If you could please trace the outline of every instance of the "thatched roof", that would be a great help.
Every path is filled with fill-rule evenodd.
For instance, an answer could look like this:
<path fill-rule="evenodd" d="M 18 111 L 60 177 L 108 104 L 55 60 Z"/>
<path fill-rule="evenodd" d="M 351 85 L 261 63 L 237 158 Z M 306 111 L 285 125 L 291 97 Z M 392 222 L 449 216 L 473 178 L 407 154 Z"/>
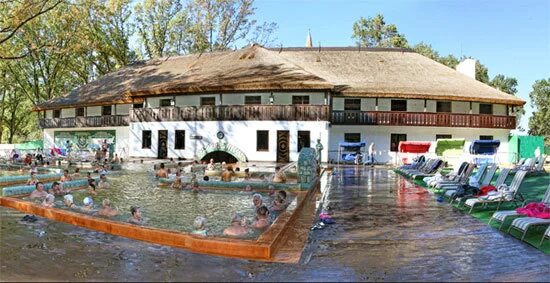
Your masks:
<path fill-rule="evenodd" d="M 300 91 L 329 90 L 338 95 L 350 96 L 387 97 L 472 101 L 518 105 L 526 104 L 522 99 L 499 91 L 432 60 L 406 49 L 368 49 L 346 48 L 304 48 L 267 49 L 260 46 L 253 45 L 242 50 L 206 53 L 156 59 L 133 64 L 106 75 L 63 96 L 49 101 L 37 106 L 37 110 L 71 107 L 78 105 L 100 105 L 118 103 L 129 103 L 144 96 L 167 94 L 182 94 L 254 91 L 275 91 L 296 90 Z"/>
<path fill-rule="evenodd" d="M 348 48 L 315 48 L 287 48 L 280 50 L 279 56 L 308 71 L 334 84 L 337 91 L 345 96 L 388 97 L 447 100 L 470 101 L 517 105 L 522 105 L 526 102 L 518 97 L 502 92 L 446 66 L 408 49 L 394 49 L 380 48 L 370 49 Z"/>

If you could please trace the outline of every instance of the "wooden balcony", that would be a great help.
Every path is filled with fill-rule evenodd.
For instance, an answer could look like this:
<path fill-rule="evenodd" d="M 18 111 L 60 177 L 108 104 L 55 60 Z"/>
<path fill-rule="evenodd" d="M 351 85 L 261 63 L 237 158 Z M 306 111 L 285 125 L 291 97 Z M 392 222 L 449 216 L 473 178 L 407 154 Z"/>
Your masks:
<path fill-rule="evenodd" d="M 144 108 L 131 109 L 130 118 L 131 122 L 181 121 L 216 121 L 265 120 L 298 121 L 328 121 L 328 106 L 324 105 L 225 105 L 221 106 L 208 106 L 192 107 L 194 106 L 180 107 Z"/>
<path fill-rule="evenodd" d="M 415 126 L 438 127 L 494 128 L 513 129 L 516 127 L 515 116 L 509 116 L 486 115 L 472 114 L 438 113 L 416 112 L 375 111 L 371 112 L 354 111 L 332 111 L 331 122 L 334 125 L 376 125 L 399 126 Z"/>
<path fill-rule="evenodd" d="M 129 115 L 111 115 L 109 116 L 95 116 L 81 117 L 59 118 L 48 118 L 40 119 L 39 122 L 40 127 L 45 128 L 64 128 L 87 127 L 104 127 L 125 126 L 129 126 Z"/>

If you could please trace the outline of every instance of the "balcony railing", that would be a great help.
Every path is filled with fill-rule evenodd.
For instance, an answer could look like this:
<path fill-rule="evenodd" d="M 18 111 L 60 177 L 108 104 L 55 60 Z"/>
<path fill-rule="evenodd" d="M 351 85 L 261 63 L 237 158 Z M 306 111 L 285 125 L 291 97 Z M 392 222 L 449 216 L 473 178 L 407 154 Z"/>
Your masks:
<path fill-rule="evenodd" d="M 371 112 L 355 111 L 332 111 L 331 119 L 331 123 L 335 125 L 378 125 L 401 126 L 418 126 L 441 127 L 460 127 L 483 128 L 493 128 L 514 129 L 516 125 L 514 116 L 481 115 L 477 114 L 432 113 L 420 112 L 375 111 Z"/>
<path fill-rule="evenodd" d="M 328 106 L 324 105 L 226 105 L 222 106 L 208 106 L 192 107 L 194 106 L 180 107 L 144 108 L 131 109 L 130 120 L 134 122 L 176 121 L 194 121 L 239 120 L 276 120 L 299 121 L 328 121 Z"/>
<path fill-rule="evenodd" d="M 64 128 L 87 127 L 129 126 L 129 115 L 110 115 L 108 116 L 95 116 L 81 117 L 59 118 L 48 118 L 40 119 L 39 122 L 40 127 L 45 128 Z"/>

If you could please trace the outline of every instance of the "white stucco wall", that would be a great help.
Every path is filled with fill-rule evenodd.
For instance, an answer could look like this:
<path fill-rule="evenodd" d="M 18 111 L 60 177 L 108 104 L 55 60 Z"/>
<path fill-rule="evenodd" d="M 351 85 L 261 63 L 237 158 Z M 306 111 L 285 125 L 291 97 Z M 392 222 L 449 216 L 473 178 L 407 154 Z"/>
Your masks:
<path fill-rule="evenodd" d="M 116 144 L 115 153 L 119 154 L 120 157 L 128 157 L 129 151 L 129 127 L 92 127 L 88 128 L 58 128 L 44 129 L 43 131 L 44 149 L 51 149 L 54 145 L 54 131 L 86 131 L 109 130 L 116 130 Z M 64 148 L 64 145 L 57 144 L 56 147 L 60 148 Z"/>
<path fill-rule="evenodd" d="M 290 161 L 296 161 L 298 157 L 297 146 L 297 131 L 310 131 L 311 147 L 315 146 L 317 138 L 321 137 L 321 142 L 327 149 L 328 138 L 327 122 L 303 121 L 187 121 L 181 122 L 163 122 L 131 123 L 130 128 L 130 155 L 134 157 L 147 157 L 156 158 L 158 147 L 158 130 L 168 130 L 168 157 L 184 157 L 188 159 L 194 158 L 202 147 L 220 140 L 215 136 L 219 130 L 225 134 L 224 140 L 242 150 L 250 161 L 276 161 L 276 154 L 277 130 L 289 130 Z M 256 134 L 257 130 L 269 130 L 269 151 L 256 151 Z M 185 150 L 175 150 L 175 130 L 185 130 Z M 142 130 L 152 130 L 152 144 L 151 149 L 142 149 Z M 327 151 L 323 150 L 323 161 L 327 161 Z M 196 135 L 202 136 L 201 140 L 190 139 Z"/>
<path fill-rule="evenodd" d="M 53 118 L 53 110 L 48 110 L 44 111 L 46 112 L 46 118 L 50 119 Z"/>
<path fill-rule="evenodd" d="M 392 162 L 396 160 L 396 156 L 395 152 L 390 152 L 390 138 L 391 134 L 407 134 L 407 141 L 428 141 L 432 142 L 431 152 L 434 152 L 435 148 L 436 135 L 445 134 L 450 134 L 454 138 L 466 138 L 465 153 L 467 153 L 470 145 L 473 140 L 478 140 L 481 135 L 492 135 L 494 139 L 497 139 L 501 141 L 498 158 L 502 162 L 506 162 L 508 157 L 508 137 L 510 130 L 502 129 L 484 129 L 462 128 L 438 127 L 421 127 L 399 126 L 390 127 L 388 126 L 333 126 L 330 127 L 329 148 L 330 148 L 329 159 L 337 160 L 338 143 L 343 142 L 345 133 L 361 133 L 361 141 L 365 141 L 368 146 L 371 142 L 375 142 L 376 153 L 375 157 L 378 162 Z"/>
<path fill-rule="evenodd" d="M 506 115 L 506 105 L 500 104 L 494 104 L 493 107 L 493 115 Z"/>

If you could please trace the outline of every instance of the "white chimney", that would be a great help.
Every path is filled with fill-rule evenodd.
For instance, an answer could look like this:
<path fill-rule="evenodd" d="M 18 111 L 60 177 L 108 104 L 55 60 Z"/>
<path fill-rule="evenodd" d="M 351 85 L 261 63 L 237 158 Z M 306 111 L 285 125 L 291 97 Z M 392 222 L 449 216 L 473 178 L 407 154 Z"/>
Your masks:
<path fill-rule="evenodd" d="M 456 66 L 456 70 L 461 73 L 474 79 L 475 79 L 475 72 L 476 60 L 472 59 L 465 59 L 465 60 L 461 62 Z"/>

